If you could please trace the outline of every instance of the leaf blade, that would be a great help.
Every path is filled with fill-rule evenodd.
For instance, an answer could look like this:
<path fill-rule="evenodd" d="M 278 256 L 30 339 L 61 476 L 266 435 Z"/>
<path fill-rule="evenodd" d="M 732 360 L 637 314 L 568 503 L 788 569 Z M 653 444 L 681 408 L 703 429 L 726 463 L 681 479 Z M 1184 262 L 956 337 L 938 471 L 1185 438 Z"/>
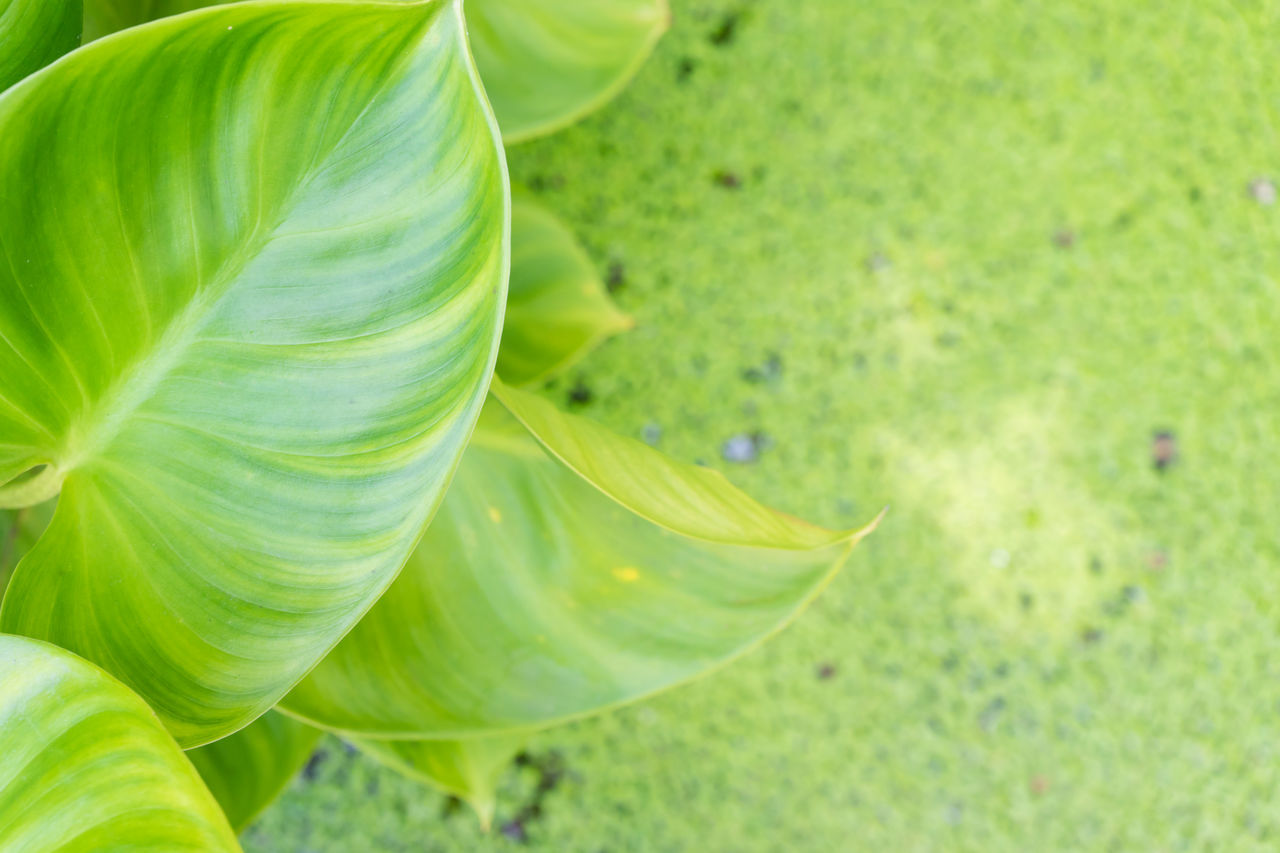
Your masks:
<path fill-rule="evenodd" d="M 669 26 L 670 13 L 665 0 L 473 0 L 468 13 L 472 42 L 484 82 L 508 144 L 545 135 L 566 127 L 612 100 L 631 81 Z"/>
<path fill-rule="evenodd" d="M 0 181 L 27 194 L 67 193 L 66 204 L 14 204 L 0 246 L 0 372 L 11 378 L 0 401 L 0 482 L 31 465 L 46 464 L 66 477 L 50 530 L 17 568 L 0 612 L 3 630 L 52 640 L 102 665 L 145 697 L 185 747 L 217 740 L 262 714 L 332 646 L 390 583 L 439 500 L 479 410 L 496 352 L 509 252 L 505 163 L 466 48 L 458 4 L 266 3 L 215 8 L 141 27 L 94 44 L 0 98 Z M 82 256 L 55 251 L 71 234 Z M 100 192 L 69 197 L 85 178 Z M 83 256 L 95 260 L 91 288 Z M 2 133 L 21 119 L 23 134 Z"/>
<path fill-rule="evenodd" d="M 219 851 L 240 850 L 229 825 L 196 772 L 144 702 L 99 669 L 61 649 L 26 638 L 0 635 L 0 847 L 8 851 L 85 851 L 109 849 Z"/>
<path fill-rule="evenodd" d="M 80 40 L 82 11 L 81 0 L 0 0 L 0 92 L 76 47 Z"/>
<path fill-rule="evenodd" d="M 538 398 L 495 381 L 493 395 L 444 505 L 405 570 L 370 613 L 281 704 L 287 712 L 334 731 L 380 738 L 458 739 L 533 730 L 636 700 L 696 677 L 738 656 L 787 624 L 828 583 L 856 542 L 870 530 L 828 531 L 767 510 L 707 470 L 669 461 L 652 449 L 556 410 Z"/>

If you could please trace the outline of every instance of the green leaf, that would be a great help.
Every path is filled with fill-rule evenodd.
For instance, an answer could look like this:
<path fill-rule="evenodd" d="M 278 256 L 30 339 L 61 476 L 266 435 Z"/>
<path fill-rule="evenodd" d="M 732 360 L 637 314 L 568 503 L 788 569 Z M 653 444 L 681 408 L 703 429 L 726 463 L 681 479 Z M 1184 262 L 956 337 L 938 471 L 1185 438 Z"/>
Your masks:
<path fill-rule="evenodd" d="M 709 469 L 673 462 L 642 443 L 618 436 L 587 420 L 563 414 L 541 399 L 495 381 L 493 395 L 440 513 L 396 583 L 357 627 L 281 704 L 286 711 L 326 728 L 373 736 L 453 739 L 537 728 L 633 700 L 707 672 L 749 648 L 787 623 L 828 581 L 865 530 L 832 532 L 769 510 Z"/>
<path fill-rule="evenodd" d="M 56 504 L 55 499 L 33 507 L 26 507 L 15 510 L 0 509 L 0 599 L 1 601 L 11 575 L 19 560 L 32 548 L 51 520 Z"/>
<path fill-rule="evenodd" d="M 638 71 L 671 21 L 667 0 L 467 0 L 467 15 L 471 42 L 480 71 L 507 143 L 515 142 L 559 130 L 600 107 L 617 95 Z M 85 40 L 157 18 L 212 5 L 212 0 L 86 0 Z"/>
<path fill-rule="evenodd" d="M 605 339 L 635 326 L 632 319 L 615 307 L 590 260 L 569 230 L 552 214 L 523 192 L 513 194 L 512 221 L 512 268 L 504 326 L 497 371 L 504 381 L 518 386 L 540 383 L 567 369 Z"/>
<path fill-rule="evenodd" d="M 311 756 L 322 732 L 272 710 L 246 728 L 214 743 L 189 751 L 187 755 L 222 808 L 228 820 L 236 832 L 242 832 L 278 796 Z"/>
<path fill-rule="evenodd" d="M 666 0 L 469 0 L 467 12 L 471 44 L 505 139 L 509 144 L 549 133 L 569 125 L 613 99 L 635 75 L 669 25 L 670 15 Z"/>
<path fill-rule="evenodd" d="M 490 829 L 496 807 L 497 790 L 502 774 L 526 742 L 523 736 L 501 736 L 457 741 L 433 740 L 377 740 L 365 738 L 351 738 L 352 742 L 368 755 L 409 777 L 430 785 L 467 802 L 476 812 L 484 829 Z"/>
<path fill-rule="evenodd" d="M 62 486 L 51 527 L 17 567 L 0 612 L 2 630 L 50 640 L 102 665 L 143 696 L 184 746 L 198 746 L 236 731 L 269 709 L 366 611 L 395 577 L 439 502 L 478 415 L 496 355 L 508 260 L 509 201 L 501 147 L 466 49 L 459 3 L 263 2 L 219 7 L 150 24 L 92 44 L 0 96 L 0 185 L 7 189 L 0 235 L 0 481 L 0 506 L 33 502 Z"/>
<path fill-rule="evenodd" d="M 231 851 L 240 849 L 220 809 L 188 760 L 143 701 L 97 667 L 57 647 L 29 639 L 0 635 L 0 848 L 8 853 L 31 853 L 118 850 L 143 851 Z"/>
<path fill-rule="evenodd" d="M 5 89 L 76 47 L 80 42 L 82 13 L 81 0 L 0 0 L 0 90 Z"/>
<path fill-rule="evenodd" d="M 83 38 L 86 43 L 114 32 L 160 18 L 216 4 L 215 0 L 84 0 Z"/>

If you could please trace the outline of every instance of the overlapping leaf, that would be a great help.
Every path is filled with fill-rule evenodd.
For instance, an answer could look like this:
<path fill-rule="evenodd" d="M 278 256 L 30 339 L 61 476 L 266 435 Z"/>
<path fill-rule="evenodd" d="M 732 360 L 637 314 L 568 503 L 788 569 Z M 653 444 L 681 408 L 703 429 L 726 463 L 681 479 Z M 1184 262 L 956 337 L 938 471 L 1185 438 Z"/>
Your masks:
<path fill-rule="evenodd" d="M 289 713 L 339 731 L 386 738 L 461 738 L 536 728 L 626 702 L 706 672 L 781 627 L 808 601 L 835 571 L 863 531 L 832 532 L 777 513 L 755 502 L 709 469 L 675 463 L 643 444 L 557 410 L 538 398 L 496 382 L 490 402 L 439 515 L 396 583 L 355 629 L 282 703 Z"/>
<path fill-rule="evenodd" d="M 0 0 L 0 90 L 7 88 L 77 46 L 80 40 L 82 15 L 81 0 Z"/>
<path fill-rule="evenodd" d="M 569 230 L 554 215 L 523 192 L 513 194 L 512 221 L 512 266 L 507 308 L 498 362 L 498 374 L 505 382 L 516 385 L 530 385 L 559 374 L 608 337 L 632 328 L 635 322 L 613 304 L 592 263 Z"/>
<path fill-rule="evenodd" d="M 497 790 L 501 775 L 523 746 L 525 737 L 498 736 L 460 741 L 438 740 L 381 740 L 352 738 L 353 743 L 370 756 L 411 778 L 419 780 L 467 802 L 476 812 L 484 829 L 491 825 L 496 807 Z"/>
<path fill-rule="evenodd" d="M 0 510 L 0 602 L 13 571 L 20 559 L 33 547 L 51 520 L 56 504 L 56 498 L 39 505 L 15 510 Z"/>
<path fill-rule="evenodd" d="M 188 760 L 143 701 L 95 666 L 61 649 L 26 638 L 0 635 L 0 849 L 10 853 L 33 853 L 117 850 L 209 853 L 240 849 L 224 816 Z"/>
<path fill-rule="evenodd" d="M 467 52 L 458 2 L 265 2 L 221 7 L 148 25 L 89 46 L 0 96 L 0 182 L 6 198 L 0 230 L 0 479 L 0 505 L 32 503 L 62 486 L 52 525 L 15 571 L 0 612 L 3 630 L 48 639 L 100 664 L 144 696 L 185 747 L 199 745 L 235 731 L 265 711 L 353 625 L 396 575 L 440 498 L 478 413 L 494 359 L 506 280 L 508 210 L 502 153 Z"/>
<path fill-rule="evenodd" d="M 468 0 L 466 8 L 471 40 L 484 82 L 507 142 L 518 141 L 560 129 L 611 100 L 636 73 L 669 23 L 667 0 Z M 213 0 L 86 0 L 85 40 L 164 16 L 172 15 L 215 4 Z"/>
<path fill-rule="evenodd" d="M 467 0 L 470 37 L 484 83 L 507 142 L 519 141 L 561 129 L 611 100 L 632 79 L 670 23 L 666 0 Z"/>
<path fill-rule="evenodd" d="M 281 792 L 309 759 L 321 734 L 318 730 L 275 712 L 268 712 L 244 729 L 214 743 L 190 751 L 186 754 L 218 802 L 235 832 L 243 831 Z"/>

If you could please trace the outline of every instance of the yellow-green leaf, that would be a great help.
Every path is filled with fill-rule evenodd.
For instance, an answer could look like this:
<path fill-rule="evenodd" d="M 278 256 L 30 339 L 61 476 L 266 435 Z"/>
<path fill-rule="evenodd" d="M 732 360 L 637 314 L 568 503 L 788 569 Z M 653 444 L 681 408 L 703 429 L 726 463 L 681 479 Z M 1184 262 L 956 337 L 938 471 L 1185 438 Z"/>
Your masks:
<path fill-rule="evenodd" d="M 522 191 L 513 194 L 512 221 L 512 266 L 507 308 L 498 362 L 498 373 L 505 382 L 516 385 L 529 385 L 544 381 L 567 369 L 607 338 L 634 327 L 634 321 L 614 305 L 592 263 L 569 230 L 555 216 Z"/>
<path fill-rule="evenodd" d="M 87 46 L 0 96 L 0 185 L 5 188 L 0 254 L 0 507 L 33 503 L 62 488 L 51 526 L 15 570 L 0 612 L 2 630 L 50 640 L 98 663 L 143 696 L 184 746 L 198 746 L 236 731 L 266 711 L 346 633 L 396 576 L 442 496 L 479 411 L 496 355 L 508 260 L 509 199 L 501 146 L 467 51 L 459 2 L 261 2 L 214 8 L 145 25 Z"/>
<path fill-rule="evenodd" d="M 82 11 L 81 0 L 0 0 L 0 91 L 8 87 L 76 47 L 80 40 Z"/>
<path fill-rule="evenodd" d="M 26 638 L 0 635 L 0 849 L 8 853 L 91 853 L 108 850 L 151 851 L 158 853 L 231 851 L 240 850 L 222 812 L 188 760 L 143 701 L 97 667 L 57 647 Z"/>
<path fill-rule="evenodd" d="M 219 741 L 189 751 L 187 755 L 218 802 L 235 831 L 241 832 L 277 797 L 312 754 L 322 732 L 272 710 L 245 728 Z"/>
<path fill-rule="evenodd" d="M 493 104 L 505 140 L 510 143 L 549 133 L 567 126 L 615 97 L 637 72 L 669 25 L 670 15 L 666 0 L 468 0 L 467 13 L 471 40 L 486 89 Z"/>
<path fill-rule="evenodd" d="M 403 573 L 363 621 L 281 704 L 289 712 L 335 731 L 376 736 L 447 739 L 532 729 L 627 702 L 707 672 L 781 628 L 821 589 L 865 531 L 829 531 L 773 511 L 754 501 L 712 470 L 674 462 L 647 446 L 560 411 L 539 398 L 498 383 L 443 506 Z"/>
<path fill-rule="evenodd" d="M 524 744 L 526 738 L 519 736 L 499 736 L 458 741 L 434 740 L 377 740 L 365 738 L 352 738 L 352 742 L 368 755 L 411 778 L 417 779 L 465 801 L 475 810 L 484 829 L 489 829 L 495 812 L 497 790 L 502 774 Z"/>

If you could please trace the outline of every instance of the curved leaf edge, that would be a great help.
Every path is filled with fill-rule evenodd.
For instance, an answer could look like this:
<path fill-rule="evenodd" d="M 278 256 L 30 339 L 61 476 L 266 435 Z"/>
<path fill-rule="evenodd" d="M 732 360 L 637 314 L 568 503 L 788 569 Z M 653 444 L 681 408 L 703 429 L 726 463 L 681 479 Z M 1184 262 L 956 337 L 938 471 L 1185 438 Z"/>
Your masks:
<path fill-rule="evenodd" d="M 515 387 L 528 388 L 539 387 L 560 377 L 581 363 L 592 353 L 608 341 L 620 335 L 633 331 L 637 326 L 636 320 L 629 314 L 615 307 L 615 312 L 610 318 L 610 323 L 604 325 L 578 348 L 553 364 L 548 365 L 543 371 Z"/>
<path fill-rule="evenodd" d="M 638 326 L 634 316 L 620 308 L 606 291 L 605 303 L 609 309 L 608 322 L 601 325 L 593 335 L 582 343 L 577 349 L 555 362 L 547 365 L 541 372 L 524 381 L 510 384 L 523 388 L 539 387 L 561 376 L 579 364 L 607 341 L 617 336 L 633 331 Z M 577 236 L 561 218 L 543 205 L 534 192 L 522 184 L 513 183 L 511 189 L 513 204 L 520 202 L 551 218 L 573 238 L 573 249 L 584 267 L 595 268 L 595 262 L 588 254 Z"/>
<path fill-rule="evenodd" d="M 465 59 L 473 87 L 485 114 L 496 149 L 503 180 L 504 208 L 502 275 L 502 291 L 497 301 L 498 310 L 487 373 L 490 378 L 489 393 L 498 381 L 495 372 L 505 314 L 511 262 L 511 237 L 512 199 L 510 175 L 501 134 L 494 111 L 480 77 L 467 34 L 463 0 L 417 0 L 424 5 L 433 2 L 447 3 L 457 19 L 461 56 Z M 305 679 L 367 614 L 377 602 L 379 595 L 352 624 L 350 628 L 335 640 L 307 671 L 290 686 L 289 690 Z M 435 506 L 420 530 L 406 556 L 405 564 L 419 546 L 442 503 L 449 487 L 446 483 Z M 321 730 L 341 733 L 292 713 L 283 707 L 283 700 L 289 695 L 287 690 L 279 703 L 263 712 L 274 710 Z M 485 397 L 481 394 L 475 407 L 467 443 L 474 434 Z M 451 483 L 462 461 L 463 454 L 457 454 L 446 481 Z M 388 581 L 383 590 L 383 595 L 404 569 L 403 565 Z M 384 0 L 384 5 L 403 5 L 395 0 Z M 194 748 L 216 742 L 219 738 L 202 744 L 197 744 L 186 748 Z M 240 729 L 248 727 L 256 718 L 247 722 Z M 201 10 L 186 14 L 199 14 Z M 284 3 L 292 0 L 277 0 Z"/>
<path fill-rule="evenodd" d="M 542 398 L 504 383 L 500 377 L 495 376 L 489 390 L 491 396 L 498 400 L 506 411 L 519 422 L 547 453 L 610 500 L 620 505 L 633 514 L 656 526 L 691 540 L 730 544 L 744 544 L 727 540 L 709 538 L 676 529 L 640 509 L 597 483 L 546 440 L 522 412 L 518 397 L 523 397 L 529 406 L 554 410 L 554 406 Z M 873 520 L 863 526 L 836 531 L 828 530 L 791 515 L 770 508 L 769 511 L 817 534 L 822 533 L 828 534 L 810 545 L 792 547 L 751 543 L 753 547 L 790 551 L 812 551 L 846 542 L 852 546 L 875 530 L 888 509 L 887 505 Z M 702 473 L 729 490 L 740 491 L 722 472 L 709 468 L 701 468 Z M 629 436 L 614 434 L 614 439 L 622 443 L 638 447 L 652 453 L 652 448 Z M 606 430 L 603 426 L 588 419 L 580 419 L 596 430 Z"/>
<path fill-rule="evenodd" d="M 510 146 L 553 134 L 573 125 L 605 106 L 614 99 L 631 83 L 652 54 L 658 42 L 671 29 L 672 15 L 669 0 L 657 0 L 656 5 L 658 11 L 657 20 L 644 43 L 613 83 L 577 109 L 525 129 L 504 135 L 503 141 Z"/>
<path fill-rule="evenodd" d="M 385 742 L 395 742 L 394 739 L 364 737 L 348 737 L 347 742 L 359 749 L 361 753 L 381 765 L 411 780 L 424 785 L 436 791 L 463 801 L 475 812 L 484 832 L 489 832 L 496 812 L 497 802 L 496 791 L 479 792 L 466 790 L 445 783 L 441 780 L 433 777 L 410 764 L 392 750 L 380 748 L 379 744 Z M 524 747 L 526 741 L 522 732 L 506 746 L 511 757 L 504 760 L 494 773 L 498 777 L 507 770 L 512 761 Z M 454 739 L 437 741 L 446 744 Z M 503 735 L 496 735 L 501 740 Z"/>
<path fill-rule="evenodd" d="M 472 85 L 489 127 L 502 177 L 504 208 L 501 289 L 497 303 L 498 309 L 487 371 L 491 384 L 497 382 L 495 371 L 505 314 L 511 262 L 512 193 L 509 169 L 500 129 L 491 103 L 483 86 L 467 34 L 462 0 L 412 0 L 416 5 L 447 4 L 458 25 L 460 55 L 465 61 Z M 63 56 L 1 93 L 0 101 L 19 88 L 29 85 L 30 81 L 82 52 L 124 37 L 140 28 L 171 25 L 174 19 L 212 14 L 220 7 L 213 6 L 159 19 L 109 34 Z M 209 740 L 178 744 L 184 752 L 205 746 L 231 736 L 251 725 L 266 712 L 276 710 L 323 731 L 332 731 L 326 727 L 292 714 L 278 704 L 266 708 L 234 730 Z M 440 506 L 461 463 L 463 454 L 458 454 L 451 467 L 438 501 L 408 550 L 405 563 L 418 547 Z M 307 677 L 364 617 L 377 602 L 379 595 L 325 651 L 285 692 L 282 696 Z M 38 505 L 57 496 L 58 490 L 19 507 L 8 507 L 3 502 L 4 490 L 12 481 L 0 484 L 0 508 L 17 509 Z M 261 0 L 254 5 L 322 5 L 327 0 Z M 475 431 L 487 394 L 480 394 L 474 407 L 467 443 Z M 406 5 L 396 0 L 359 0 L 366 5 Z M 405 566 L 403 562 L 399 569 L 388 580 L 382 593 L 393 583 Z M 38 471 L 33 479 L 44 476 L 53 466 Z M 0 618 L 4 612 L 5 597 L 0 596 Z M 21 567 L 25 557 L 14 566 L 14 574 Z M 25 484 L 25 473 L 16 478 Z M 328 0 L 353 3 L 357 0 Z"/>
<path fill-rule="evenodd" d="M 508 728 L 490 728 L 473 732 L 452 730 L 437 737 L 424 737 L 421 732 L 385 733 L 362 732 L 330 726 L 286 707 L 287 694 L 275 710 L 299 721 L 354 742 L 370 741 L 423 740 L 456 741 L 529 735 L 615 711 L 628 706 L 644 702 L 702 679 L 714 675 L 748 655 L 784 631 L 811 605 L 840 573 L 857 543 L 865 536 L 874 531 L 888 511 L 887 506 L 868 524 L 847 538 L 829 570 L 809 589 L 799 602 L 770 628 L 736 648 L 714 663 L 701 670 L 651 690 L 594 708 L 565 715 L 530 726 L 515 726 Z"/>
<path fill-rule="evenodd" d="M 239 832 L 230 823 L 217 800 L 207 786 L 196 767 L 185 750 L 169 734 L 163 722 L 146 701 L 111 673 L 97 664 L 53 643 L 36 638 L 0 632 L 0 640 L 15 639 L 52 653 L 56 656 L 68 658 L 92 672 L 95 676 L 103 679 L 134 700 L 140 717 L 154 724 L 158 730 L 168 735 L 169 741 L 191 771 L 191 778 L 196 781 L 208 796 L 209 802 L 216 807 L 216 813 L 223 819 L 233 842 L 237 837 Z M 240 846 L 236 844 L 234 849 L 239 850 Z"/>

